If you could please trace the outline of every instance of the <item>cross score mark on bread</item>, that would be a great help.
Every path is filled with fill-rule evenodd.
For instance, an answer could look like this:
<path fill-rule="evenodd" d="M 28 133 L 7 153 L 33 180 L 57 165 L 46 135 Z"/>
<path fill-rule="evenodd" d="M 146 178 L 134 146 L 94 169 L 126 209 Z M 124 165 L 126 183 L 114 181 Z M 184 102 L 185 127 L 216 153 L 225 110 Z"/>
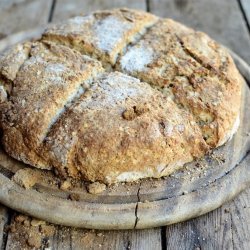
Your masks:
<path fill-rule="evenodd" d="M 169 19 L 161 19 L 145 12 L 125 9 L 97 12 L 87 16 L 76 17 L 48 28 L 39 41 L 20 44 L 8 51 L 0 60 L 0 105 L 1 129 L 3 133 L 2 142 L 7 153 L 17 159 L 36 167 L 54 170 L 63 177 L 71 177 L 108 183 L 123 181 L 131 181 L 147 177 L 161 177 L 169 174 L 196 158 L 202 157 L 208 150 L 223 144 L 236 132 L 238 126 L 242 80 L 230 56 L 226 50 L 203 33 L 195 31 Z"/>

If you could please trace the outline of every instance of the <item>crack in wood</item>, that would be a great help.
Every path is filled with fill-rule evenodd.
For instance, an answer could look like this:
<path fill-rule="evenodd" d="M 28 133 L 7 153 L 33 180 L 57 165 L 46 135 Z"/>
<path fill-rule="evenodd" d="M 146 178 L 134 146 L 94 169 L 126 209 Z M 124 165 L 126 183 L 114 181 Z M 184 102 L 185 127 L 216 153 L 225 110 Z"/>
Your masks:
<path fill-rule="evenodd" d="M 57 1 L 58 0 L 52 0 L 51 9 L 50 9 L 48 21 L 49 23 L 52 22 L 55 9 Z"/>
<path fill-rule="evenodd" d="M 146 6 L 146 10 L 147 12 L 151 12 L 150 4 L 150 0 L 145 0 Z"/>
<path fill-rule="evenodd" d="M 250 34 L 250 25 L 248 21 L 247 15 L 243 7 L 241 0 L 237 0 L 239 7 L 241 13 L 246 26 L 248 31 L 249 36 Z"/>
<path fill-rule="evenodd" d="M 0 164 L 0 173 L 6 177 L 10 179 L 13 177 L 15 173 L 14 173 Z"/>
<path fill-rule="evenodd" d="M 134 229 L 136 229 L 137 224 L 139 220 L 138 213 L 138 207 L 140 200 L 140 195 L 141 183 L 140 181 L 139 187 L 137 193 L 137 201 L 135 209 L 135 220 Z"/>
<path fill-rule="evenodd" d="M 7 212 L 6 210 L 6 218 L 5 218 L 6 220 L 4 224 L 3 230 L 2 245 L 0 247 L 1 250 L 5 250 L 7 246 L 8 236 L 8 231 L 6 230 L 11 224 L 11 220 L 14 214 L 14 211 L 10 209 L 6 208 Z"/>
<path fill-rule="evenodd" d="M 166 230 L 166 226 L 162 227 L 161 228 L 161 242 L 162 250 L 167 250 L 167 245 Z"/>
<path fill-rule="evenodd" d="M 233 221 L 232 217 L 232 213 L 230 211 L 230 227 L 231 231 L 230 229 L 231 233 L 232 247 L 233 250 L 235 249 L 234 237 L 232 225 L 232 221 Z"/>
<path fill-rule="evenodd" d="M 126 250 L 130 250 L 132 245 L 131 241 L 128 235 L 127 235 L 126 239 L 127 238 L 125 242 L 124 243 L 124 249 Z"/>

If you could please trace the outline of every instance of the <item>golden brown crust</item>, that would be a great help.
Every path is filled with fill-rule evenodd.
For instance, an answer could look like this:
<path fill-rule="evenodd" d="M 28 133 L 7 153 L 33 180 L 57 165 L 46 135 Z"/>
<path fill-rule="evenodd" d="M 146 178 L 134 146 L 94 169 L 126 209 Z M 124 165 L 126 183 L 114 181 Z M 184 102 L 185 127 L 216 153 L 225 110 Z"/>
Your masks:
<path fill-rule="evenodd" d="M 240 106 L 241 88 L 242 81 L 238 72 L 228 52 L 223 48 L 203 33 L 194 31 L 183 26 L 169 19 L 163 19 L 158 22 L 136 45 L 131 47 L 120 59 L 118 67 L 121 70 L 153 85 L 174 101 L 181 108 L 189 110 L 202 130 L 204 138 L 209 145 L 213 147 L 220 145 L 228 139 L 228 133 L 232 128 L 238 116 Z"/>
<path fill-rule="evenodd" d="M 237 119 L 239 112 L 242 80 L 228 52 L 202 32 L 197 32 L 169 19 L 159 19 L 152 15 L 139 11 L 122 9 L 94 13 L 88 16 L 75 18 L 48 29 L 40 41 L 22 44 L 8 52 L 0 61 L 0 127 L 3 131 L 3 142 L 5 149 L 11 156 L 31 165 L 42 168 L 52 168 L 62 176 L 111 183 L 119 181 L 131 181 L 147 177 L 158 177 L 168 175 L 186 163 L 204 155 L 209 149 L 221 145 L 230 138 L 237 128 Z M 104 73 L 101 64 L 111 71 L 110 64 L 121 72 Z M 109 24 L 113 22 L 112 33 L 107 32 Z M 87 54 L 100 60 L 93 59 L 83 54 Z"/>
<path fill-rule="evenodd" d="M 31 48 L 30 55 L 22 65 L 18 72 L 14 81 L 13 88 L 8 102 L 2 105 L 1 109 L 3 113 L 2 117 L 4 130 L 3 142 L 6 151 L 12 156 L 32 165 L 47 168 L 51 167 L 38 156 L 39 152 L 36 152 L 36 148 L 43 142 L 50 128 L 60 114 L 64 112 L 65 107 L 86 88 L 88 88 L 89 81 L 103 71 L 99 62 L 85 56 L 64 46 L 46 45 L 39 43 L 34 43 Z"/>
<path fill-rule="evenodd" d="M 77 102 L 69 108 L 51 130 L 47 137 L 44 155 L 48 154 L 49 161 L 65 176 L 81 177 L 93 181 L 98 180 L 111 183 L 115 181 L 118 176 L 125 172 L 137 172 L 142 173 L 151 172 L 151 177 L 164 175 L 165 167 L 179 162 L 184 163 L 204 154 L 208 148 L 190 115 L 184 111 L 180 111 L 172 101 L 168 101 L 161 93 L 151 88 L 148 84 L 140 82 L 136 79 L 117 72 L 114 72 L 103 76 L 99 81 L 95 82 Z M 136 114 L 132 119 L 126 119 L 123 114 L 130 109 L 134 110 Z M 193 146 L 189 147 L 192 140 Z"/>
<path fill-rule="evenodd" d="M 31 43 L 27 42 L 27 43 L 14 45 L 14 47 L 6 51 L 2 57 L 1 56 L 0 67 L 1 76 L 3 76 L 7 79 L 12 81 L 14 80 L 19 69 L 24 62 L 29 56 L 29 54 L 31 47 Z"/>
<path fill-rule="evenodd" d="M 0 103 L 6 101 L 7 97 L 7 95 L 11 93 L 12 87 L 12 82 L 16 77 L 16 75 L 20 68 L 24 62 L 29 56 L 29 53 L 31 48 L 31 44 L 28 42 L 24 44 L 18 44 L 13 47 L 9 49 L 1 56 L 0 61 Z"/>

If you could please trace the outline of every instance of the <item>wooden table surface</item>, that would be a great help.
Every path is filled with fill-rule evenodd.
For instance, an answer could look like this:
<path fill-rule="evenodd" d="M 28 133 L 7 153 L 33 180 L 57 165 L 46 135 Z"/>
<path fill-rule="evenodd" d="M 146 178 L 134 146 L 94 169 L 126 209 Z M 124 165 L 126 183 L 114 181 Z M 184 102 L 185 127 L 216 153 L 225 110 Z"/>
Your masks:
<path fill-rule="evenodd" d="M 88 13 L 94 10 L 122 7 L 136 8 L 146 10 L 163 17 L 169 17 L 207 33 L 212 37 L 230 48 L 250 64 L 250 0 L 142 0 L 18 0 L 0 0 L 0 39 L 17 32 L 43 26 L 50 22 L 55 22 L 82 13 Z M 55 226 L 55 231 L 53 235 L 42 238 L 42 249 L 144 249 L 228 249 L 250 249 L 250 188 L 231 201 L 220 208 L 203 216 L 181 223 L 164 227 L 144 230 L 108 231 L 86 230 Z M 28 241 L 33 233 L 23 226 L 23 230 L 9 230 L 17 214 L 9 209 L 0 205 L 0 243 L 1 249 L 32 249 L 32 247 L 21 245 L 20 241 Z"/>

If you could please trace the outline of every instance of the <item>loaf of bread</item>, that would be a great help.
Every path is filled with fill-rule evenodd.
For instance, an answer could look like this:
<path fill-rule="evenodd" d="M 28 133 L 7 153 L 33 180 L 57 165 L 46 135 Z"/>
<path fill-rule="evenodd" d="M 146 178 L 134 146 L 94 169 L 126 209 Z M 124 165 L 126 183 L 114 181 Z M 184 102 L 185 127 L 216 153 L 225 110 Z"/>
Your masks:
<path fill-rule="evenodd" d="M 185 164 L 203 156 L 211 149 L 222 145 L 232 137 L 239 125 L 239 119 L 242 79 L 227 50 L 203 33 L 195 31 L 169 19 L 162 19 L 145 12 L 125 9 L 96 12 L 86 16 L 79 16 L 51 26 L 45 31 L 39 40 L 16 45 L 5 53 L 0 60 L 0 127 L 2 135 L 1 142 L 9 155 L 29 165 L 44 169 L 50 169 L 64 178 L 70 177 L 84 180 L 111 183 L 135 180 L 148 177 L 157 178 L 171 174 Z"/>

